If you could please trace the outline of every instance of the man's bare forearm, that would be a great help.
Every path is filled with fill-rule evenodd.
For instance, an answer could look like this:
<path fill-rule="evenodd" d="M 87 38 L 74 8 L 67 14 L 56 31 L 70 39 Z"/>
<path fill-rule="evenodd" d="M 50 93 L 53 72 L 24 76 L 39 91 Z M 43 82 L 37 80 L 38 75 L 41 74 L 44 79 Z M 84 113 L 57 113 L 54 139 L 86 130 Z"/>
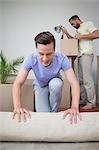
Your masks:
<path fill-rule="evenodd" d="M 72 103 L 71 107 L 76 108 L 80 109 L 79 108 L 79 103 L 80 93 L 80 89 L 78 81 L 74 82 L 76 83 L 71 84 L 71 88 L 72 96 Z"/>
<path fill-rule="evenodd" d="M 67 37 L 67 38 L 72 39 L 70 38 L 75 38 L 68 33 L 70 32 L 65 32 L 65 33 Z"/>
<path fill-rule="evenodd" d="M 93 40 L 99 38 L 99 31 L 97 30 L 89 34 L 86 34 L 82 35 L 79 33 L 76 34 L 75 38 L 80 39 Z"/>
<path fill-rule="evenodd" d="M 20 84 L 15 82 L 13 86 L 13 99 L 14 109 L 21 107 L 21 85 Z"/>
<path fill-rule="evenodd" d="M 67 38 L 72 39 L 70 38 L 75 38 L 73 36 L 69 34 L 69 33 L 65 27 L 61 26 L 62 31 L 65 35 L 66 33 Z"/>

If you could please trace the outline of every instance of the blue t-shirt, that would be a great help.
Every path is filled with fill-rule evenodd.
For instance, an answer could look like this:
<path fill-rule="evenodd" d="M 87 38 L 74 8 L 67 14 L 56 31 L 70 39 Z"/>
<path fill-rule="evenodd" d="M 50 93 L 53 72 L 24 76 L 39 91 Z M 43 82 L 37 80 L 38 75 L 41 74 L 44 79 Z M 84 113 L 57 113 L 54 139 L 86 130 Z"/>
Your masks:
<path fill-rule="evenodd" d="M 61 78 L 60 74 L 60 70 L 64 70 L 63 71 L 67 70 L 71 68 L 71 63 L 70 63 L 68 58 L 62 54 L 60 53 L 55 53 L 55 54 L 50 65 L 46 67 L 42 65 L 42 64 L 38 58 L 36 53 L 33 53 L 29 55 L 24 61 L 22 65 L 22 69 L 23 68 L 28 71 L 30 71 L 32 69 L 35 75 L 37 81 L 41 87 L 47 86 L 50 80 L 56 77 L 57 77 Z"/>

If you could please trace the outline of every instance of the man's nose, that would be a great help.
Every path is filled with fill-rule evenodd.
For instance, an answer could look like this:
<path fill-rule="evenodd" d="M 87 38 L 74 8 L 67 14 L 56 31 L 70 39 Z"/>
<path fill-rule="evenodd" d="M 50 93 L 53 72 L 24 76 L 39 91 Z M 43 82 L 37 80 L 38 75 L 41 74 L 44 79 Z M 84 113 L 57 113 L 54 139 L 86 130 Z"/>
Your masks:
<path fill-rule="evenodd" d="M 46 55 L 44 55 L 43 58 L 44 61 L 48 59 Z"/>

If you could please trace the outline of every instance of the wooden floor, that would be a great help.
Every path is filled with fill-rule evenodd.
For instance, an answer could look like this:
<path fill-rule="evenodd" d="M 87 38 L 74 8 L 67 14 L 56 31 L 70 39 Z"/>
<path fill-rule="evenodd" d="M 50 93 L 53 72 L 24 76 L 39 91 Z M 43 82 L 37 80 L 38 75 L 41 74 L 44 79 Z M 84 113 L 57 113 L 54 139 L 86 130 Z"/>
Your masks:
<path fill-rule="evenodd" d="M 80 112 L 99 112 L 99 106 L 97 106 L 91 109 L 83 110 L 85 109 L 80 108 Z"/>
<path fill-rule="evenodd" d="M 81 113 L 82 112 L 99 112 L 99 105 L 95 107 L 94 108 L 85 110 L 81 108 L 79 109 Z M 60 108 L 59 112 L 60 111 L 63 111 L 69 108 Z"/>

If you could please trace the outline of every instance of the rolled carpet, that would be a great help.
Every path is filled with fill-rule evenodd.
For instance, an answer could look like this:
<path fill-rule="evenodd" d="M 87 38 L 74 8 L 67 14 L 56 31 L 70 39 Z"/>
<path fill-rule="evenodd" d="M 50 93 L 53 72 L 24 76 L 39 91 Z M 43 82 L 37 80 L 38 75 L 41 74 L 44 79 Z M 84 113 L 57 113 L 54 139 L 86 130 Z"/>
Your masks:
<path fill-rule="evenodd" d="M 30 119 L 25 122 L 18 122 L 16 119 L 12 120 L 12 112 L 0 112 L 0 141 L 38 141 L 57 142 L 71 142 L 90 141 L 99 141 L 99 112 L 81 113 L 82 117 L 82 119 L 80 122 L 79 118 L 77 124 L 70 124 L 69 119 L 69 114 L 64 120 L 63 117 L 63 112 L 55 113 L 46 113 L 32 112 L 31 115 L 31 119 Z"/>

